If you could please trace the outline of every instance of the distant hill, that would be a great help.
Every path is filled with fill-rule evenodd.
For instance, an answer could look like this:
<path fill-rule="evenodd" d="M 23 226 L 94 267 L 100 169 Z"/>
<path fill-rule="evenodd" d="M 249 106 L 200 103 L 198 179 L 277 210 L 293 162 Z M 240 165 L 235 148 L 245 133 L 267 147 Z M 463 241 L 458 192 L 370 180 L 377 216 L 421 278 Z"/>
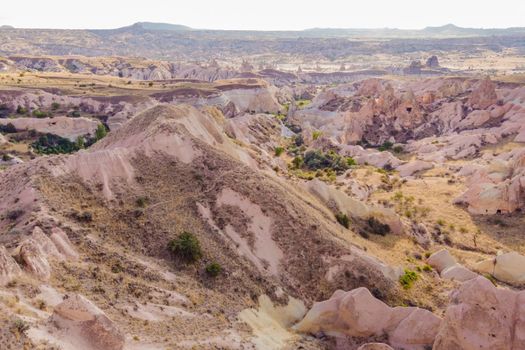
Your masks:
<path fill-rule="evenodd" d="M 423 29 L 412 29 L 382 28 L 363 29 L 357 28 L 318 28 L 306 29 L 304 32 L 310 35 L 316 35 L 326 37 L 353 37 L 376 38 L 449 38 L 472 37 L 500 36 L 525 35 L 525 27 L 484 29 L 482 28 L 465 28 L 450 24 L 434 27 L 427 27 Z"/>
<path fill-rule="evenodd" d="M 127 30 L 131 29 L 134 30 L 157 31 L 188 31 L 193 29 L 183 25 L 166 23 L 144 22 L 137 22 L 130 26 L 119 28 L 115 30 Z"/>

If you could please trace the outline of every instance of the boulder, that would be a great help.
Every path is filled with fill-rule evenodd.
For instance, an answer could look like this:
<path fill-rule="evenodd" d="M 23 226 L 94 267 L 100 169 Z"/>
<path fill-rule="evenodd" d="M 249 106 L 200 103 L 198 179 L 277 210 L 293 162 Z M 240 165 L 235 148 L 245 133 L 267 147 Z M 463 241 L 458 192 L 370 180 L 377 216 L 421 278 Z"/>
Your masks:
<path fill-rule="evenodd" d="M 396 169 L 401 177 L 406 177 L 414 175 L 415 173 L 433 168 L 433 164 L 432 163 L 419 160 L 415 160 L 404 164 L 397 167 Z"/>
<path fill-rule="evenodd" d="M 479 275 L 459 264 L 456 264 L 450 267 L 449 267 L 442 271 L 441 270 L 440 276 L 444 279 L 455 280 L 461 282 L 467 281 L 471 279 L 475 278 Z"/>
<path fill-rule="evenodd" d="M 433 254 L 428 258 L 427 263 L 431 266 L 435 268 L 440 274 L 441 278 L 446 279 L 455 280 L 461 282 L 467 281 L 471 279 L 476 278 L 478 275 L 474 272 L 457 263 L 455 259 L 446 249 L 443 249 Z"/>
<path fill-rule="evenodd" d="M 76 294 L 70 296 L 61 303 L 55 307 L 54 311 L 50 319 L 50 322 L 73 339 L 80 348 L 94 350 L 119 350 L 123 349 L 125 341 L 124 335 L 111 320 L 107 317 L 105 313 L 90 301 L 81 295 Z"/>
<path fill-rule="evenodd" d="M 315 303 L 312 308 L 300 322 L 294 327 L 298 332 L 315 333 L 322 332 L 329 335 L 339 336 L 343 335 L 357 337 L 387 336 L 390 342 L 394 347 L 409 350 L 422 349 L 426 346 L 431 346 L 439 328 L 441 319 L 427 310 L 413 307 L 400 307 L 392 308 L 376 298 L 365 288 L 361 287 L 348 292 L 338 290 L 326 301 Z"/>
<path fill-rule="evenodd" d="M 525 324 L 524 320 L 525 304 L 525 292 L 517 292 L 505 289 L 496 288 L 490 281 L 480 276 L 462 284 L 460 288 L 452 294 L 452 301 L 446 312 L 434 344 L 433 350 L 449 350 L 453 349 L 472 350 L 484 349 L 489 350 L 512 350 L 525 349 Z"/>
<path fill-rule="evenodd" d="M 440 272 L 456 264 L 456 261 L 454 257 L 450 254 L 448 250 L 444 249 L 434 253 L 428 258 L 427 263 L 431 266 L 435 268 L 438 272 Z"/>
<path fill-rule="evenodd" d="M 522 255 L 516 252 L 511 252 L 499 255 L 492 259 L 485 260 L 479 263 L 475 267 L 475 269 L 481 272 L 490 274 L 500 281 L 506 282 L 512 284 L 520 284 L 525 283 L 525 256 Z"/>
<path fill-rule="evenodd" d="M 21 269 L 14 259 L 10 256 L 5 247 L 0 245 L 0 286 L 4 286 L 10 282 L 18 275 L 21 273 Z"/>

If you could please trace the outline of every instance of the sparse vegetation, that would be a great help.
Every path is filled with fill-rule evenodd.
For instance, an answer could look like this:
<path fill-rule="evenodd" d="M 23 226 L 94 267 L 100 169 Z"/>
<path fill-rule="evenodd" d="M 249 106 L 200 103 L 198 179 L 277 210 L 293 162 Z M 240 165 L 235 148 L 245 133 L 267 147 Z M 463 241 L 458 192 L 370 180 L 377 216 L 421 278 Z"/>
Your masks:
<path fill-rule="evenodd" d="M 350 226 L 350 220 L 346 214 L 342 213 L 337 213 L 335 216 L 338 223 L 344 227 L 348 229 Z"/>
<path fill-rule="evenodd" d="M 222 272 L 222 268 L 220 264 L 216 262 L 212 262 L 206 266 L 205 270 L 208 275 L 212 277 L 216 277 Z"/>
<path fill-rule="evenodd" d="M 277 157 L 281 156 L 284 151 L 284 148 L 279 146 L 277 147 L 275 147 L 275 156 Z"/>
<path fill-rule="evenodd" d="M 367 223 L 368 227 L 371 232 L 372 233 L 384 236 L 389 233 L 390 233 L 391 229 L 389 225 L 381 222 L 376 218 L 372 216 L 368 218 Z"/>
<path fill-rule="evenodd" d="M 199 240 L 193 233 L 188 232 L 184 231 L 180 236 L 175 239 L 171 240 L 168 245 L 171 252 L 176 256 L 189 263 L 193 263 L 199 260 L 202 256 L 202 252 Z"/>
<path fill-rule="evenodd" d="M 419 278 L 418 273 L 414 271 L 409 269 L 404 269 L 404 274 L 399 277 L 399 281 L 401 285 L 402 285 L 404 289 L 410 289 L 413 285 L 418 279 Z"/>

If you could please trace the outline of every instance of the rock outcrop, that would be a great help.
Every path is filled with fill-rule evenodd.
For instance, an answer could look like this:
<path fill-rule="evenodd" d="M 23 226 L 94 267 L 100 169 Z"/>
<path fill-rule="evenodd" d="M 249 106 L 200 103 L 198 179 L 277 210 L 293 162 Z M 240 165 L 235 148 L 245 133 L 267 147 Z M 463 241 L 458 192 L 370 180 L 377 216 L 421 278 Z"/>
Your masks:
<path fill-rule="evenodd" d="M 51 237 L 47 236 L 37 225 L 33 230 L 31 236 L 23 241 L 17 249 L 19 258 L 23 263 L 25 269 L 39 279 L 46 280 L 50 278 L 52 270 L 50 262 L 54 260 L 60 261 L 67 260 L 76 260 L 78 256 L 67 236 L 63 231 L 58 228 L 53 228 Z"/>
<path fill-rule="evenodd" d="M 516 252 L 509 252 L 481 262 L 475 265 L 473 268 L 483 273 L 487 273 L 493 276 L 498 280 L 512 284 L 521 284 L 525 283 L 525 256 L 522 255 Z"/>
<path fill-rule="evenodd" d="M 491 161 L 489 165 L 474 172 L 468 179 L 467 184 L 469 187 L 455 202 L 459 204 L 467 206 L 468 211 L 473 214 L 494 214 L 511 213 L 525 208 L 525 150 L 520 148 L 501 155 Z"/>
<path fill-rule="evenodd" d="M 13 258 L 9 254 L 5 247 L 0 245 L 0 286 L 4 286 L 10 282 L 20 274 L 21 270 L 19 266 Z"/>
<path fill-rule="evenodd" d="M 435 253 L 430 256 L 427 261 L 429 265 L 435 268 L 440 274 L 441 278 L 448 279 L 463 282 L 477 277 L 478 275 L 466 268 L 462 265 L 458 264 L 452 256 L 447 249 L 443 249 Z"/>
<path fill-rule="evenodd" d="M 469 106 L 475 109 L 485 109 L 497 102 L 496 85 L 488 77 L 481 81 L 478 85 L 472 92 L 469 98 L 468 102 Z"/>
<path fill-rule="evenodd" d="M 396 348 L 403 348 L 408 350 L 425 348 L 432 345 L 441 322 L 440 318 L 426 310 L 413 307 L 398 307 L 392 308 L 376 298 L 365 288 L 358 288 L 348 292 L 338 290 L 326 301 L 315 303 L 311 310 L 306 314 L 305 318 L 294 327 L 297 331 L 311 333 L 323 332 L 327 334 L 338 336 L 367 337 L 387 335 L 390 344 Z"/>
<path fill-rule="evenodd" d="M 75 294 L 70 296 L 54 308 L 54 312 L 50 319 L 50 322 L 75 342 L 79 348 L 97 350 L 120 350 L 124 348 L 125 339 L 124 335 L 111 320 L 107 317 L 105 313 L 90 301 L 81 295 Z"/>
<path fill-rule="evenodd" d="M 452 304 L 448 307 L 434 344 L 433 350 L 450 350 L 454 349 L 471 350 L 485 349 L 489 350 L 519 350 L 525 348 L 525 292 L 517 292 L 505 289 L 496 288 L 491 282 L 483 277 L 478 277 L 462 284 L 460 288 L 452 296 Z"/>

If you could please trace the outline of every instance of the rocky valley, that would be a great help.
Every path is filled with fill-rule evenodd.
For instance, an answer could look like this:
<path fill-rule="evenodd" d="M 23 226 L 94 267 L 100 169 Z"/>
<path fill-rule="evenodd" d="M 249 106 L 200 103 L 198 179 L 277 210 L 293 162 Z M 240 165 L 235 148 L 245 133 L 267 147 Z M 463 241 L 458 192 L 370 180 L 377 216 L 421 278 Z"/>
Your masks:
<path fill-rule="evenodd" d="M 413 30 L 316 30 L 276 32 L 197 30 L 182 26 L 144 22 L 113 30 L 46 30 L 0 27 L 0 349 L 125 350 L 190 349 L 323 350 L 516 350 L 525 349 L 525 35 L 523 28 L 483 30 L 447 26 Z"/>

